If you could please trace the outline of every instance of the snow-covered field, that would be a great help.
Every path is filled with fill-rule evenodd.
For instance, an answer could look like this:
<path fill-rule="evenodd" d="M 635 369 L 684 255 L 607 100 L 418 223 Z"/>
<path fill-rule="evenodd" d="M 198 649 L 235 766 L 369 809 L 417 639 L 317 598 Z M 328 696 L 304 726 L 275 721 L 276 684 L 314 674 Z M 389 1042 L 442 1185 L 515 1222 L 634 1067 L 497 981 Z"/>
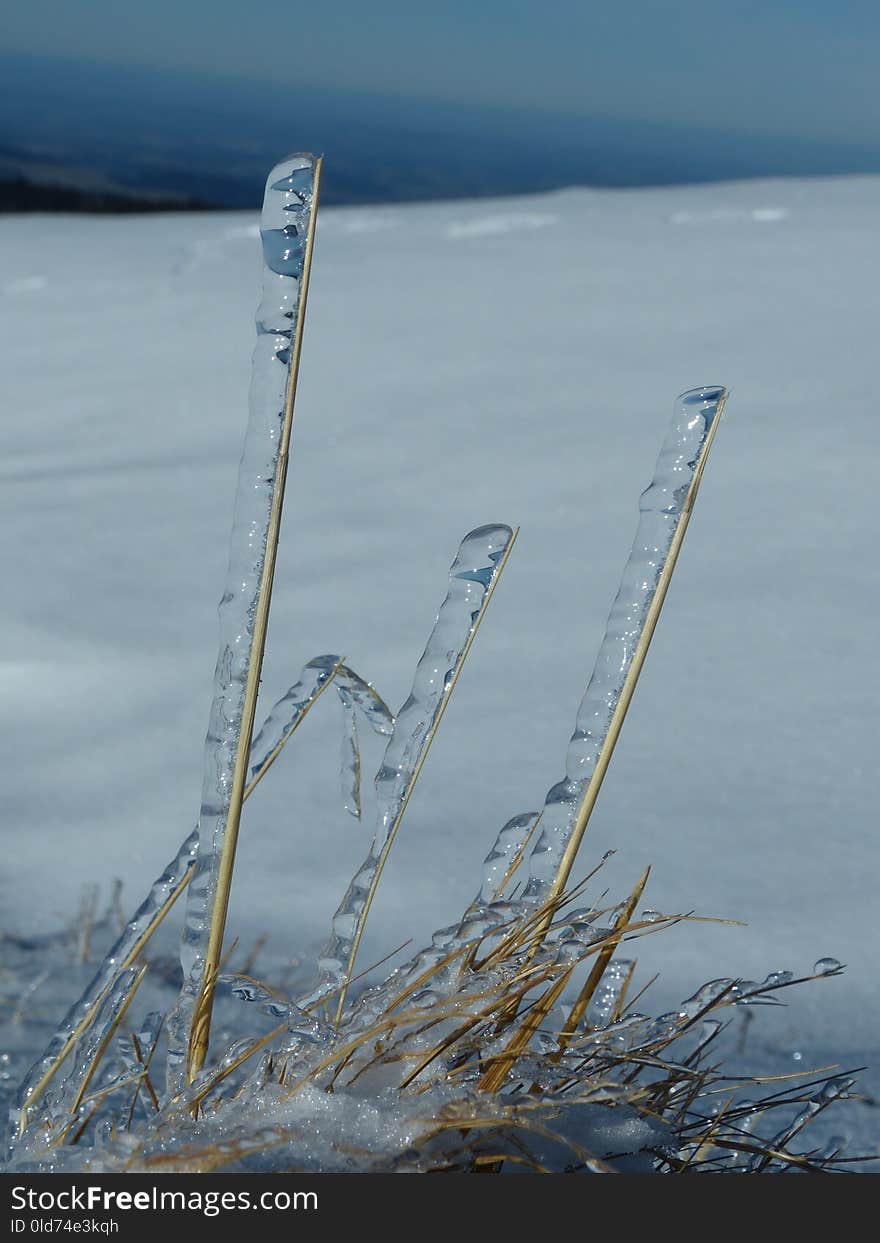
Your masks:
<path fill-rule="evenodd" d="M 736 918 L 748 927 L 689 924 L 638 942 L 645 977 L 660 969 L 654 1012 L 713 977 L 807 971 L 826 954 L 849 964 L 846 976 L 801 990 L 788 1009 L 760 1014 L 760 1031 L 786 1054 L 856 1065 L 874 1056 L 880 1007 L 876 970 L 877 508 L 878 423 L 869 371 L 876 352 L 880 178 L 618 192 L 575 191 L 489 202 L 324 211 L 319 227 L 292 460 L 264 683 L 266 709 L 314 654 L 338 651 L 398 707 L 445 589 L 446 571 L 462 534 L 484 521 L 521 523 L 521 535 L 442 726 L 383 881 L 361 962 L 455 917 L 476 889 L 481 860 L 504 819 L 540 805 L 561 761 L 676 393 L 704 383 L 733 389 L 669 599 L 584 848 L 583 869 L 614 846 L 601 883 L 619 898 L 650 862 L 649 906 Z M 86 883 L 121 877 L 133 906 L 196 819 L 216 642 L 216 618 L 243 427 L 260 268 L 256 219 L 243 214 L 144 218 L 21 217 L 0 220 L 0 309 L 4 347 L 2 489 L 3 912 L 0 927 L 31 932 L 68 920 Z M 230 925 L 246 941 L 268 930 L 275 951 L 295 953 L 325 938 L 331 912 L 365 850 L 368 829 L 345 815 L 337 791 L 339 708 L 326 697 L 246 809 Z"/>

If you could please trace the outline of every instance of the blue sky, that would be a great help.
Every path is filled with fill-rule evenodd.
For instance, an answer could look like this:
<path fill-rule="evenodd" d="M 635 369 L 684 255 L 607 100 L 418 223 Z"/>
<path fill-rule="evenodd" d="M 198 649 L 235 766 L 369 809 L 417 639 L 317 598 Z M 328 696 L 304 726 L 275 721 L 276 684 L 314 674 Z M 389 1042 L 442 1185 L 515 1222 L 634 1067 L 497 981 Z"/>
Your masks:
<path fill-rule="evenodd" d="M 603 116 L 687 123 L 774 135 L 857 143 L 875 138 L 880 130 L 880 101 L 876 65 L 880 43 L 880 7 L 875 0 L 624 0 L 597 3 L 592 0 L 449 0 L 429 6 L 406 0 L 319 0 L 313 4 L 249 5 L 240 0 L 155 0 L 126 5 L 114 0 L 21 0 L 6 7 L 3 39 L 7 49 L 65 57 L 210 72 L 266 82 L 304 82 L 404 97 L 543 109 L 578 117 Z"/>

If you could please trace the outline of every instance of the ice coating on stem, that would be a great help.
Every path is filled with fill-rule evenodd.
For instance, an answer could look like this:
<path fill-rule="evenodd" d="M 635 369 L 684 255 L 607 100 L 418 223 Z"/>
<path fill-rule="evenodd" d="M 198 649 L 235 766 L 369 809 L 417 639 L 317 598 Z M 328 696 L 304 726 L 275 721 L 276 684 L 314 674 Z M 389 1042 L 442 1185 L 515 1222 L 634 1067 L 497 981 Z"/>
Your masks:
<path fill-rule="evenodd" d="M 340 689 L 339 697 L 343 712 L 343 725 L 340 760 L 341 793 L 344 809 L 360 821 L 362 812 L 360 792 L 361 784 L 361 774 L 360 753 L 357 724 L 353 701 L 346 689 Z"/>
<path fill-rule="evenodd" d="M 63 1077 L 56 1080 L 38 1105 L 39 1112 L 46 1120 L 42 1129 L 50 1135 L 59 1129 L 63 1131 L 75 1121 L 78 1104 L 91 1078 L 106 1042 L 118 1024 L 143 975 L 145 967 L 129 966 L 119 973 L 99 1002 L 95 1021 L 77 1041 L 71 1063 Z"/>
<path fill-rule="evenodd" d="M 260 982 L 247 976 L 225 973 L 218 976 L 218 988 L 226 988 L 238 999 L 256 1004 L 265 1013 L 274 1018 L 287 1017 L 291 1009 L 291 1002 L 281 996 Z"/>
<path fill-rule="evenodd" d="M 481 889 L 476 901 L 482 904 L 494 902 L 499 896 L 503 884 L 519 853 L 524 850 L 541 814 L 537 811 L 515 815 L 501 828 L 492 847 L 483 864 Z"/>
<path fill-rule="evenodd" d="M 588 1017 L 590 1025 L 594 1027 L 603 1027 L 611 1024 L 615 1012 L 620 1004 L 624 990 L 634 965 L 633 961 L 622 959 L 614 959 L 607 966 L 597 987 L 590 1005 Z"/>
<path fill-rule="evenodd" d="M 377 734 L 390 737 L 394 729 L 395 717 L 388 706 L 371 684 L 363 679 L 348 666 L 343 665 L 337 679 L 338 686 L 344 689 L 352 704 L 361 714 L 364 719 Z"/>
<path fill-rule="evenodd" d="M 527 846 L 540 820 L 540 811 L 517 814 L 503 825 L 483 863 L 481 888 L 459 922 L 435 932 L 432 941 L 432 950 L 447 953 L 484 937 L 490 930 L 511 920 L 523 913 L 521 900 L 505 901 L 502 897 L 503 890 L 521 863 Z"/>
<path fill-rule="evenodd" d="M 249 761 L 250 780 L 254 781 L 275 756 L 288 737 L 297 727 L 330 679 L 338 675 L 343 667 L 340 657 L 331 654 L 318 656 L 307 663 L 302 670 L 298 679 L 275 704 L 253 739 Z"/>
<path fill-rule="evenodd" d="M 178 1088 L 183 1078 L 191 1021 L 201 984 L 239 742 L 252 645 L 285 412 L 291 360 L 301 309 L 302 279 L 314 201 L 316 159 L 309 155 L 294 155 L 274 168 L 268 179 L 261 220 L 263 259 L 263 292 L 257 315 L 257 339 L 253 357 L 248 424 L 238 481 L 226 585 L 219 605 L 220 641 L 206 747 L 197 863 L 189 889 L 181 952 L 183 990 L 173 1021 L 169 1023 L 169 1087 Z"/>
<path fill-rule="evenodd" d="M 66 1056 L 77 1036 L 87 1024 L 93 1023 L 97 1009 L 111 992 L 142 944 L 149 936 L 161 917 L 170 899 L 183 883 L 195 860 L 198 843 L 198 831 L 194 829 L 184 841 L 176 854 L 153 884 L 149 894 L 120 934 L 85 991 L 66 1014 L 41 1058 L 32 1068 L 20 1086 L 16 1100 L 16 1115 L 13 1130 L 17 1127 L 21 1110 L 27 1110 L 29 1102 L 39 1085 L 58 1063 Z"/>
<path fill-rule="evenodd" d="M 310 1006 L 344 980 L 370 890 L 417 776 L 423 754 L 431 740 L 499 570 L 499 566 L 514 536 L 507 525 L 487 525 L 470 532 L 463 540 L 449 574 L 449 588 L 415 672 L 412 689 L 397 717 L 376 780 L 376 826 L 369 854 L 351 882 L 333 920 L 331 936 L 319 960 L 320 981 L 313 992 L 299 1004 Z"/>
<path fill-rule="evenodd" d="M 393 714 L 375 689 L 335 655 L 322 655 L 311 660 L 303 669 L 298 680 L 275 704 L 253 740 L 250 759 L 250 778 L 253 783 L 273 760 L 332 678 L 344 710 L 344 721 L 340 778 L 346 809 L 359 816 L 360 794 L 360 756 L 354 715 L 358 712 L 374 731 L 381 736 L 390 736 L 394 723 Z"/>
<path fill-rule="evenodd" d="M 820 1113 L 836 1100 L 845 1099 L 855 1085 L 854 1079 L 843 1077 L 835 1077 L 827 1080 L 812 1094 L 792 1121 L 772 1138 L 769 1147 L 778 1153 L 784 1152 L 791 1141 Z M 756 1154 L 748 1167 L 750 1171 L 759 1170 L 769 1163 L 766 1154 Z"/>
<path fill-rule="evenodd" d="M 390 710 L 372 686 L 344 665 L 336 681 L 337 691 L 343 710 L 343 730 L 340 761 L 340 777 L 343 802 L 346 810 L 357 819 L 361 820 L 361 762 L 357 718 L 359 712 L 376 734 L 387 737 L 393 732 L 395 718 Z"/>
<path fill-rule="evenodd" d="M 547 793 L 538 842 L 532 850 L 526 896 L 538 902 L 546 898 L 555 878 L 575 825 L 578 810 L 591 780 L 651 606 L 695 474 L 698 469 L 710 431 L 726 394 L 722 387 L 707 387 L 686 392 L 677 399 L 673 420 L 656 465 L 654 477 L 640 499 L 640 516 L 636 536 L 609 618 L 594 669 L 579 709 L 575 728 L 567 752 L 564 778 Z"/>

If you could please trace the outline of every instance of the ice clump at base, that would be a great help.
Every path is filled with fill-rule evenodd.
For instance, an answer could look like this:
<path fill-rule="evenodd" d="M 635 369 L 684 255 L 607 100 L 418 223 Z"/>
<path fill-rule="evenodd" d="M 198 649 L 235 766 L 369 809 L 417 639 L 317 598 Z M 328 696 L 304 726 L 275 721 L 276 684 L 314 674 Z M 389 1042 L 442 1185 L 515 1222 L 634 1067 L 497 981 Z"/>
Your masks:
<path fill-rule="evenodd" d="M 692 482 L 701 468 L 707 443 L 727 395 L 722 387 L 705 387 L 686 392 L 677 399 L 672 423 L 658 458 L 653 479 L 640 498 L 640 515 L 636 536 L 609 617 L 594 669 L 578 711 L 575 729 L 568 746 L 564 778 L 548 790 L 542 816 L 540 834 L 530 856 L 526 897 L 537 904 L 547 899 L 573 834 L 578 811 L 593 777 L 641 637 L 651 617 L 651 610 L 664 568 L 685 509 Z"/>
<path fill-rule="evenodd" d="M 177 1091 L 183 1084 L 191 1023 L 205 965 L 207 938 L 231 796 L 266 543 L 290 379 L 291 356 L 301 312 L 302 279 L 314 200 L 316 162 L 313 156 L 296 155 L 277 165 L 268 178 L 261 219 L 261 234 L 264 264 L 262 298 L 257 313 L 257 339 L 253 356 L 248 423 L 238 479 L 226 585 L 219 606 L 220 642 L 206 745 L 197 861 L 189 887 L 181 951 L 183 986 L 178 1005 L 168 1024 L 168 1085 Z"/>
<path fill-rule="evenodd" d="M 514 535 L 510 527 L 496 524 L 479 527 L 464 538 L 449 573 L 449 588 L 415 672 L 411 692 L 398 714 L 375 781 L 376 803 L 376 825 L 369 854 L 354 877 L 334 917 L 330 937 L 319 959 L 319 979 L 314 989 L 298 1003 L 306 1008 L 340 985 L 350 967 L 358 929 L 385 852 L 396 829 L 434 731 L 462 663 Z"/>

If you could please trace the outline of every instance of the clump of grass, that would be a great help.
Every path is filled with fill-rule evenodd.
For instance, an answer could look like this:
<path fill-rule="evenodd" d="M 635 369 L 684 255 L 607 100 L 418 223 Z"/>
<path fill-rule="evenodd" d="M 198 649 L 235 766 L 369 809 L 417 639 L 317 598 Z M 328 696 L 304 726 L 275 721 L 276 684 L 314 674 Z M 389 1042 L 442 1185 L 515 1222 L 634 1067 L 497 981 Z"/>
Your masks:
<path fill-rule="evenodd" d="M 839 1152 L 803 1146 L 803 1134 L 812 1120 L 852 1091 L 853 1080 L 829 1069 L 765 1078 L 735 1078 L 727 1074 L 718 1050 L 737 1006 L 775 1003 L 782 990 L 840 972 L 824 971 L 798 979 L 780 973 L 759 984 L 733 980 L 713 981 L 673 1013 L 654 1019 L 640 1009 L 643 993 L 634 991 L 633 962 L 620 956 L 640 939 L 695 915 L 636 915 L 647 874 L 624 902 L 612 907 L 581 907 L 588 881 L 528 913 L 504 898 L 470 916 L 411 959 L 353 996 L 339 1025 L 332 1023 L 334 996 L 304 1012 L 281 986 L 233 972 L 218 979 L 218 989 L 249 1000 L 239 1015 L 259 1009 L 283 1018 L 267 1032 L 233 1041 L 177 1098 L 167 1099 L 150 1070 L 161 1042 L 161 1019 L 146 1036 L 127 1023 L 127 1005 L 150 964 L 145 959 L 87 1063 L 73 1055 L 80 1086 L 66 1114 L 31 1125 L 17 1160 L 26 1167 L 165 1172 L 259 1169 L 496 1172 L 503 1170 L 612 1172 L 633 1169 L 672 1172 L 823 1172 L 848 1168 Z"/>

